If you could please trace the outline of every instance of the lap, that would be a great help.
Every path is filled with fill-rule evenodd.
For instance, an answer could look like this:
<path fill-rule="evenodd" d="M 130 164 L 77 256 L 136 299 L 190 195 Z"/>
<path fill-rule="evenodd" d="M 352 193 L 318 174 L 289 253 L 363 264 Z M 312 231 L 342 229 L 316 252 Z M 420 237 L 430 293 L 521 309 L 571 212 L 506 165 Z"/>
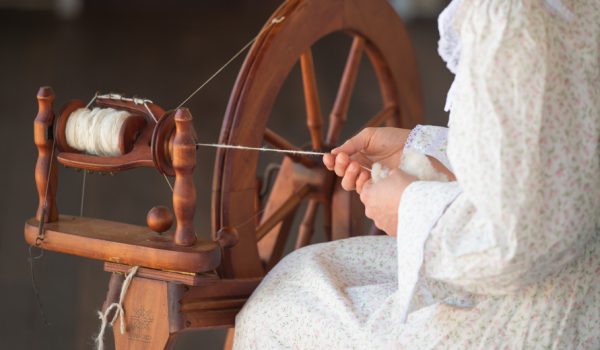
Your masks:
<path fill-rule="evenodd" d="M 235 347 L 239 349 L 296 347 L 307 348 L 349 348 L 356 344 L 359 333 L 371 314 L 397 289 L 396 242 L 394 238 L 385 236 L 354 237 L 353 238 L 309 246 L 289 254 L 267 275 L 236 319 L 236 338 Z M 259 347 L 251 342 L 258 338 L 262 338 Z"/>

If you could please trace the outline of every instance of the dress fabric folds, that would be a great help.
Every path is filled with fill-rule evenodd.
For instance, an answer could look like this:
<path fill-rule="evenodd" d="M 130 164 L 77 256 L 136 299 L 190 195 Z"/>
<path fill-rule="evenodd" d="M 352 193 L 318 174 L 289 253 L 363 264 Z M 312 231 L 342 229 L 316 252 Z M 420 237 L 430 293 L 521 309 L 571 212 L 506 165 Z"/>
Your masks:
<path fill-rule="evenodd" d="M 448 97 L 451 110 L 448 131 L 426 126 L 415 127 L 405 147 L 439 159 L 456 173 L 457 182 L 414 182 L 404 191 L 398 211 L 398 237 L 359 237 L 306 247 L 288 255 L 267 275 L 236 319 L 235 349 L 600 349 L 600 0 L 543 1 L 539 0 L 461 0 L 450 5 L 451 11 L 440 17 L 441 47 L 456 76 Z M 443 38 L 451 31 L 452 39 Z"/>

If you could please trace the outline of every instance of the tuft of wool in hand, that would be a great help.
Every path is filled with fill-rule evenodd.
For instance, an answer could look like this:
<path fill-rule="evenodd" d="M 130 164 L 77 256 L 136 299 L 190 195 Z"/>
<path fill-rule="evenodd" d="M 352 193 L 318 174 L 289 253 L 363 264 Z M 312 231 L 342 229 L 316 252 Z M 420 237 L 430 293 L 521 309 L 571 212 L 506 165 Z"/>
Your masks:
<path fill-rule="evenodd" d="M 422 181 L 430 181 L 447 182 L 448 180 L 446 175 L 436 170 L 427 156 L 419 152 L 411 150 L 404 150 L 401 160 L 399 168 L 405 172 L 416 177 Z"/>
<path fill-rule="evenodd" d="M 390 169 L 384 166 L 380 163 L 377 162 L 372 165 L 371 172 L 371 178 L 373 183 L 376 183 L 381 180 L 387 177 L 389 174 Z"/>
<path fill-rule="evenodd" d="M 422 181 L 430 181 L 447 182 L 448 180 L 446 175 L 436 170 L 427 156 L 419 152 L 410 150 L 404 150 L 399 167 L 403 171 L 417 178 Z M 390 169 L 377 162 L 372 165 L 371 174 L 372 183 L 376 183 L 390 175 Z"/>

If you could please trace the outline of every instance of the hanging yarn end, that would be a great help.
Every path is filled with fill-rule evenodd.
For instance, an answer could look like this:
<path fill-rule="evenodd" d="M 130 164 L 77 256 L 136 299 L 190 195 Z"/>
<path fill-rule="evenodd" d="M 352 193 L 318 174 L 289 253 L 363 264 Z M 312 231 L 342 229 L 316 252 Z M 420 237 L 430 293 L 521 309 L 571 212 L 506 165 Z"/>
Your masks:
<path fill-rule="evenodd" d="M 125 311 L 123 305 L 124 299 L 131 282 L 138 270 L 140 266 L 134 266 L 129 271 L 122 285 L 118 302 L 113 303 L 108 306 L 104 312 L 98 311 L 99 318 L 101 321 L 101 325 L 100 330 L 95 340 L 96 348 L 98 350 L 104 350 L 104 336 L 106 328 L 109 323 L 112 327 L 117 319 L 119 320 L 120 331 L 122 335 L 126 332 L 125 317 Z M 115 313 L 110 322 L 108 322 L 108 317 L 113 310 L 116 309 Z"/>

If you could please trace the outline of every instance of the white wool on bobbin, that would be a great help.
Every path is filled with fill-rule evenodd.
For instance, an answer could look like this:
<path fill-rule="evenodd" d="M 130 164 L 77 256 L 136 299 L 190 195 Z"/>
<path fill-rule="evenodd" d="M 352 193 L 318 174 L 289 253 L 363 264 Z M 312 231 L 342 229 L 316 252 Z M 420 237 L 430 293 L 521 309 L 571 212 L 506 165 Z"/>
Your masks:
<path fill-rule="evenodd" d="M 119 141 L 120 131 L 125 121 L 131 114 L 126 111 L 122 111 L 111 108 L 95 108 L 91 110 L 87 108 L 80 108 L 73 112 L 68 118 L 65 132 L 67 144 L 74 149 L 90 154 L 104 156 L 117 156 L 121 154 L 119 146 Z"/>

